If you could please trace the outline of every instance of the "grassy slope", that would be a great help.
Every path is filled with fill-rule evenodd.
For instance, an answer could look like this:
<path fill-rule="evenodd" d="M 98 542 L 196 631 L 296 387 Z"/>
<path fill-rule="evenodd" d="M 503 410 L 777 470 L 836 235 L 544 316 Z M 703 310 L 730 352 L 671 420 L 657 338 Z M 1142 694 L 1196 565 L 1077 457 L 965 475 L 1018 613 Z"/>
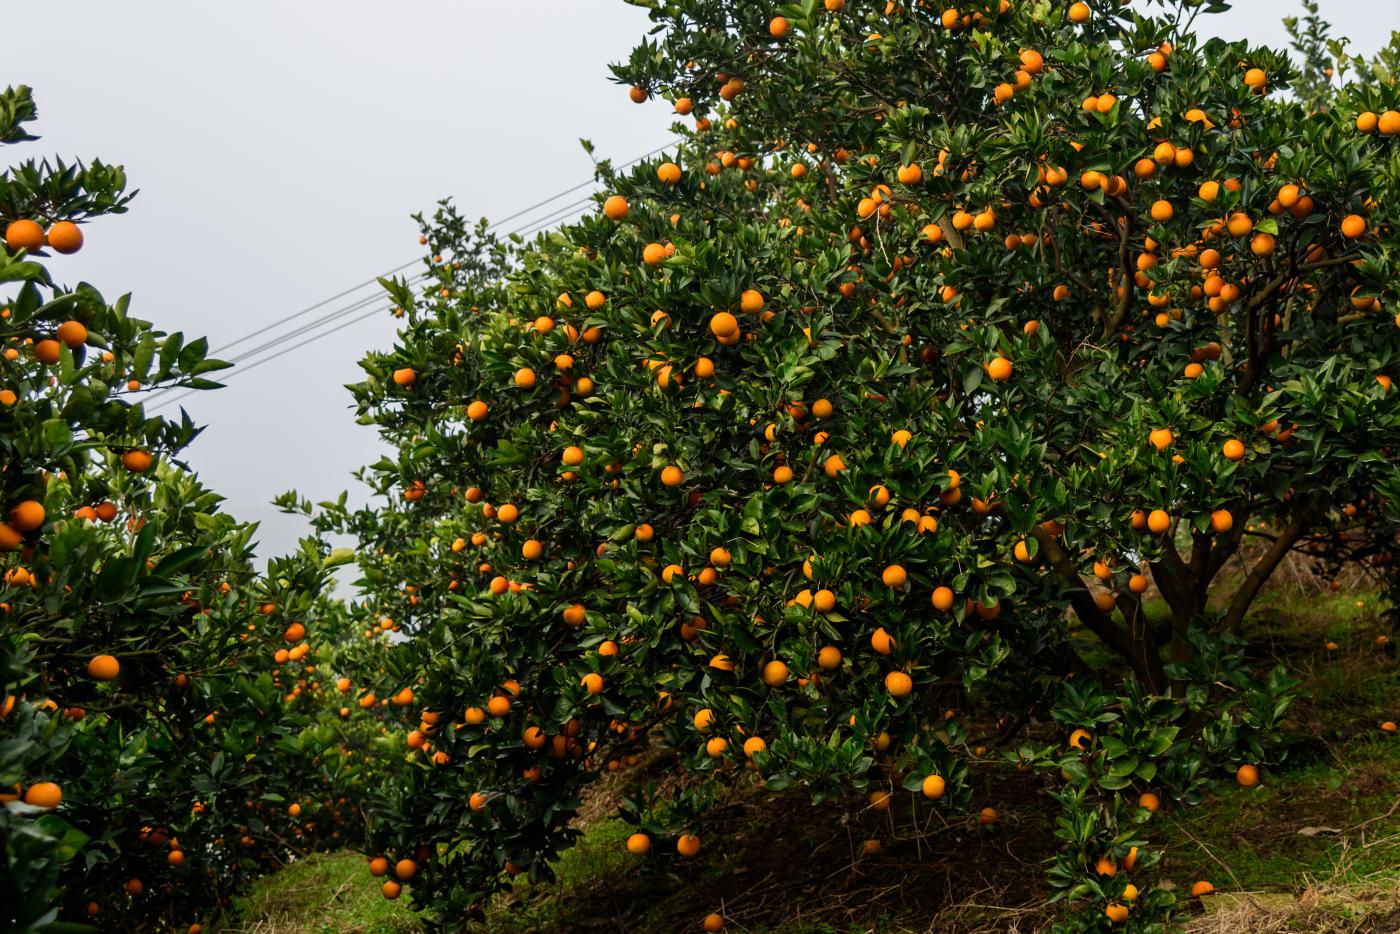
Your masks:
<path fill-rule="evenodd" d="M 1037 793 L 1035 780 L 989 758 L 974 769 L 978 801 L 991 801 L 1003 816 L 994 830 L 922 817 L 917 827 L 900 802 L 888 816 L 835 804 L 815 807 L 797 795 L 739 794 L 698 828 L 707 848 L 697 860 L 635 860 L 625 853 L 626 824 L 600 816 L 556 867 L 556 882 L 532 886 L 522 881 L 495 902 L 483 930 L 489 934 L 535 934 L 591 930 L 696 930 L 704 913 L 722 909 L 734 930 L 791 934 L 844 934 L 850 932 L 1039 930 L 1054 918 L 1039 902 L 1044 893 L 1039 863 L 1053 848 L 1051 812 Z M 1224 783 L 1219 794 L 1194 808 L 1162 811 L 1149 832 L 1166 853 L 1158 880 L 1183 887 L 1206 878 L 1225 894 L 1207 900 L 1207 913 L 1190 924 L 1198 932 L 1400 930 L 1400 739 L 1379 732 L 1377 723 L 1400 716 L 1400 691 L 1392 648 L 1374 643 L 1381 630 L 1373 600 L 1275 590 L 1260 599 L 1250 649 L 1263 662 L 1276 657 L 1301 679 L 1308 696 L 1296 706 L 1287 766 L 1267 773 L 1260 787 L 1246 791 Z M 309 859 L 262 883 L 241 907 L 247 930 L 267 934 L 300 931 L 394 934 L 416 930 L 412 917 L 399 904 L 384 902 L 357 855 Z M 856 856 L 865 839 L 880 839 L 880 855 Z"/>

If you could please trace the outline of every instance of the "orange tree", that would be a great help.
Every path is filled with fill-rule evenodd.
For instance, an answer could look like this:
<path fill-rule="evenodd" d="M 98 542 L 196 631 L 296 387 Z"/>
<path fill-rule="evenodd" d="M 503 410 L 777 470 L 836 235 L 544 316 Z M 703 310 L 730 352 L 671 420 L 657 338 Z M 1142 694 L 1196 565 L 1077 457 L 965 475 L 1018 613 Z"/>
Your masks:
<path fill-rule="evenodd" d="M 603 164 L 601 211 L 525 245 L 497 245 L 447 215 L 425 228 L 431 286 L 387 283 L 407 322 L 393 351 L 368 357 L 356 403 L 395 449 L 362 475 L 393 502 L 381 509 L 325 504 L 320 528 L 358 534 L 366 613 L 388 618 L 407 638 L 373 640 L 361 678 L 409 695 L 406 767 L 387 776 L 370 841 L 388 896 L 410 879 L 416 901 L 451 922 L 515 872 L 546 877 L 587 783 L 645 742 L 673 748 L 695 777 L 666 799 L 632 802 L 635 851 L 691 852 L 687 830 L 718 787 L 753 776 L 772 792 L 799 785 L 819 797 L 905 788 L 912 808 L 978 809 L 966 773 L 982 744 L 1040 772 L 1061 809 L 1052 890 L 1082 910 L 1081 926 L 1151 926 L 1171 904 L 1144 832 L 1156 809 L 1194 801 L 1221 777 L 1254 785 L 1292 697 L 1287 674 L 1249 666 L 1239 632 L 1257 592 L 1291 550 L 1352 520 L 1350 504 L 1395 519 L 1400 398 L 1391 388 L 1400 341 L 1393 280 L 1400 89 L 1376 81 L 1346 86 L 1324 113 L 1287 98 L 1294 67 L 1278 52 L 1194 36 L 1195 16 L 1222 3 L 1155 3 L 1153 17 L 1111 1 L 1062 3 L 651 0 L 655 31 L 615 73 L 638 103 L 660 96 L 696 120 L 678 154 L 619 175 Z M 1148 598 L 1166 607 L 1159 625 L 1143 609 Z"/>
<path fill-rule="evenodd" d="M 312 545 L 256 574 L 252 564 L 253 527 L 219 512 L 219 500 L 174 459 L 199 431 L 191 422 L 150 415 L 129 393 L 152 388 L 213 386 L 203 375 L 226 365 L 206 357 L 205 342 L 162 333 L 130 314 L 126 296 L 110 304 L 91 285 L 57 286 L 43 265 L 49 251 L 71 253 L 84 246 L 79 221 L 126 210 L 125 175 L 118 166 L 30 162 L 0 175 L 0 287 L 0 488 L 0 846 L 0 923 L 6 930 L 39 931 L 88 920 L 110 930 L 193 929 L 245 880 L 301 849 L 359 839 L 346 793 L 362 763 L 335 721 L 321 722 L 327 698 L 309 645 L 337 639 L 346 617 L 319 595 L 340 555 L 332 557 Z M 24 125 L 36 115 L 30 91 L 21 86 L 0 93 L 0 141 L 30 141 Z"/>

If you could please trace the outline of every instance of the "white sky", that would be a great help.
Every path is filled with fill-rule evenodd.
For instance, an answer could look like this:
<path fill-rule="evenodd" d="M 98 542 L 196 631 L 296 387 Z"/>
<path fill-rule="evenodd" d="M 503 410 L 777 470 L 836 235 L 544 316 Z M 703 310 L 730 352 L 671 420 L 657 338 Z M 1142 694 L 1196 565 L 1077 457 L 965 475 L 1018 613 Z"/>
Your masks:
<path fill-rule="evenodd" d="M 157 0 L 8 4 L 5 14 L 8 37 L 57 37 L 7 42 L 0 83 L 33 85 L 40 108 L 39 142 L 5 149 L 7 161 L 52 154 L 122 163 L 139 195 L 128 214 L 88 224 L 84 251 L 51 264 L 60 282 L 92 281 L 110 300 L 130 290 L 133 313 L 166 330 L 208 336 L 214 348 L 419 255 L 411 214 L 451 195 L 465 217 L 500 218 L 590 177 L 592 165 L 576 140 L 593 139 L 600 156 L 623 161 L 665 143 L 671 118 L 667 104 L 632 105 L 623 89 L 608 81 L 607 63 L 624 58 L 649 25 L 644 11 L 615 0 L 415 0 L 390 4 L 360 0 L 172 4 Z M 292 548 L 304 525 L 267 505 L 273 495 L 293 488 L 316 501 L 352 485 L 351 470 L 380 456 L 374 431 L 354 424 L 344 384 L 360 379 L 359 356 L 392 343 L 394 321 L 387 314 L 364 321 L 184 402 L 196 421 L 209 425 L 188 458 L 238 517 L 260 521 L 263 557 Z M 1357 52 L 1372 53 L 1400 23 L 1400 0 L 1323 0 L 1323 12 Z M 1229 13 L 1201 19 L 1202 32 L 1285 46 L 1281 17 L 1300 12 L 1298 0 L 1237 0 Z"/>

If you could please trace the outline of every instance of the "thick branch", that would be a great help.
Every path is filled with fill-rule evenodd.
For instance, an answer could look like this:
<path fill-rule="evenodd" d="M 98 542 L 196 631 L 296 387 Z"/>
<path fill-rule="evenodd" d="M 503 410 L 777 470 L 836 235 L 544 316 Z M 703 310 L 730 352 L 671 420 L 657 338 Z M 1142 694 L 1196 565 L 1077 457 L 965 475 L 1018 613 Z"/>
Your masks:
<path fill-rule="evenodd" d="M 1118 625 L 1098 607 L 1066 553 L 1045 529 L 1035 526 L 1031 533 L 1054 570 L 1068 588 L 1070 600 L 1079 619 L 1110 648 L 1137 667 L 1138 663 L 1134 658 L 1132 642 L 1128 632 Z"/>
<path fill-rule="evenodd" d="M 1260 589 L 1302 535 L 1306 525 L 1306 508 L 1298 508 L 1267 552 L 1259 559 L 1234 594 L 1223 620 L 1230 630 L 1237 632 L 1240 628 L 1245 614 Z"/>

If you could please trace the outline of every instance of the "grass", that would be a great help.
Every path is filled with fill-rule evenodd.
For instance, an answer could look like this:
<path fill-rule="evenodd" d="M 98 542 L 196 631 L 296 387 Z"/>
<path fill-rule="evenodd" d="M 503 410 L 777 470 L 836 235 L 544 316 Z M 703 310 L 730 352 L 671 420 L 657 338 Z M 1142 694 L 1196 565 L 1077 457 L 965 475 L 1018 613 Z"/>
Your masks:
<path fill-rule="evenodd" d="M 314 854 L 291 864 L 276 874 L 259 880 L 247 895 L 235 900 L 232 916 L 240 920 L 216 929 L 227 934 L 372 934 L 417 934 L 422 928 L 404 901 L 390 901 L 383 898 L 367 873 L 364 857 L 356 853 L 339 852 L 328 854 Z"/>
<path fill-rule="evenodd" d="M 534 884 L 521 880 L 491 903 L 481 934 L 561 934 L 585 931 L 697 930 L 702 914 L 722 909 L 731 930 L 752 934 L 895 934 L 899 932 L 1043 931 L 1055 922 L 1054 907 L 1046 907 L 1042 860 L 1054 849 L 1052 813 L 1035 778 L 987 758 L 973 767 L 974 799 L 997 805 L 1003 820 L 991 831 L 969 822 L 927 824 L 911 831 L 907 812 L 897 826 L 886 816 L 836 802 L 814 807 L 800 792 L 775 795 L 743 790 L 705 818 L 698 830 L 706 847 L 695 860 L 630 857 L 622 844 L 631 828 L 612 816 L 616 799 L 637 776 L 609 775 L 582 814 L 583 837 L 556 862 L 554 882 Z M 1400 931 L 1400 738 L 1379 732 L 1379 721 L 1400 718 L 1400 689 L 1392 646 L 1376 644 L 1382 629 L 1375 600 L 1312 586 L 1303 597 L 1298 587 L 1270 588 L 1261 595 L 1246 631 L 1250 656 L 1263 665 L 1279 660 L 1299 679 L 1304 696 L 1296 703 L 1287 731 L 1287 759 L 1252 790 L 1227 786 L 1192 808 L 1164 809 L 1147 829 L 1164 855 L 1158 881 L 1184 889 L 1197 879 L 1210 879 L 1222 893 L 1201 901 L 1204 913 L 1182 920 L 1189 934 Z M 235 909 L 243 925 L 225 930 L 264 934 L 310 931 L 319 934 L 410 934 L 421 929 L 403 903 L 382 900 L 358 854 L 311 857 L 262 882 Z M 665 756 L 637 768 L 654 779 L 670 769 Z M 858 856 L 860 843 L 879 838 L 884 850 L 876 856 Z"/>

